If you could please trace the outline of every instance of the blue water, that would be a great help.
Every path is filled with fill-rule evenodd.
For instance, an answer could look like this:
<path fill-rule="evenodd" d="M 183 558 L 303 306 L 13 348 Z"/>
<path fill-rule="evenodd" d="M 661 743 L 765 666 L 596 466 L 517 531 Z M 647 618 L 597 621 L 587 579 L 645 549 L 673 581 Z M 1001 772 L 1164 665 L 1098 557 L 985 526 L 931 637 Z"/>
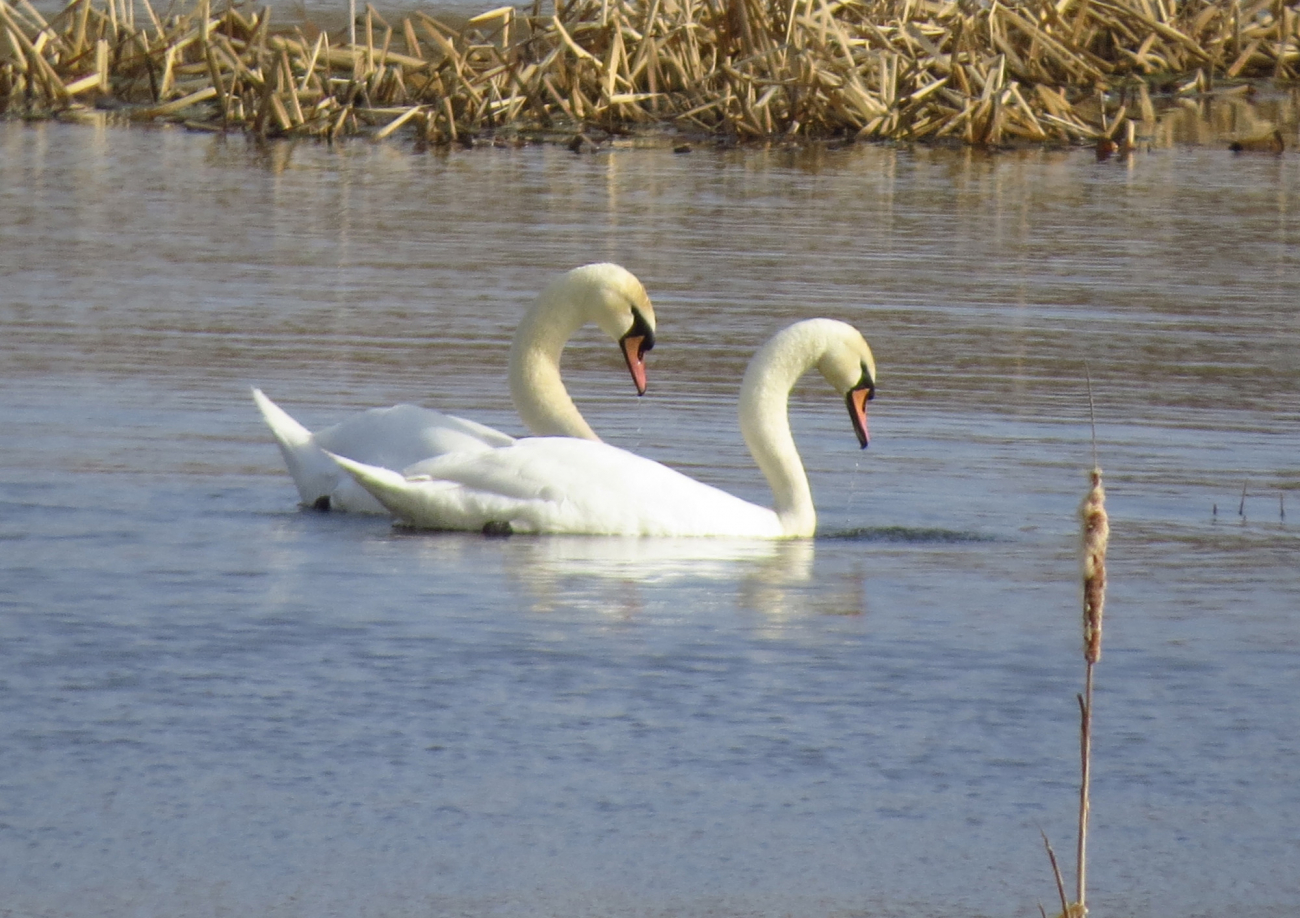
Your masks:
<path fill-rule="evenodd" d="M 257 148 L 189 133 L 0 123 L 0 913 L 5 915 L 840 916 L 1035 915 L 1056 900 L 1040 829 L 1072 874 L 1080 655 L 1075 513 L 1091 462 L 1083 361 L 1091 367 L 1113 530 L 1104 653 L 1098 671 L 1090 904 L 1094 914 L 1289 916 L 1300 890 L 1300 535 L 1300 318 L 1300 169 L 1295 161 L 1176 149 L 1142 156 L 1129 169 L 1064 152 L 994 157 L 874 146 L 835 153 L 621 151 L 595 158 L 546 148 L 426 157 L 364 144 Z M 566 354 L 565 377 L 598 432 L 758 501 L 767 496 L 740 443 L 732 402 L 740 368 L 756 344 L 791 317 L 830 314 L 862 327 L 881 364 L 870 449 L 859 453 L 839 400 L 810 380 L 791 399 L 795 433 L 814 482 L 823 538 L 800 544 L 482 537 L 397 531 L 384 519 L 304 512 L 246 391 L 257 383 L 312 428 L 360 407 L 409 399 L 517 431 L 505 392 L 504 345 L 523 306 L 550 273 L 596 257 L 623 261 L 645 281 L 660 317 L 649 396 L 635 399 L 616 350 L 589 329 Z"/>

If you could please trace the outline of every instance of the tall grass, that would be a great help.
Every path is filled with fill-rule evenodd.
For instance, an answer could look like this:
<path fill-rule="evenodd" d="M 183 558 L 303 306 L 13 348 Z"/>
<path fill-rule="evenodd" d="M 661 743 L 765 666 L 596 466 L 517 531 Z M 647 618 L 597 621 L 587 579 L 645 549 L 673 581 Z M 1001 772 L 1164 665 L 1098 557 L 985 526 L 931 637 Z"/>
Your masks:
<path fill-rule="evenodd" d="M 390 21 L 368 4 L 340 33 L 328 34 L 308 23 L 273 23 L 270 7 L 196 0 L 157 12 L 149 0 L 74 0 L 48 21 L 26 0 L 0 0 L 0 110 L 33 118 L 77 111 L 88 106 L 123 107 L 135 120 L 179 119 L 192 126 L 276 136 L 390 135 L 404 128 L 422 142 L 447 143 L 530 132 L 621 132 L 662 127 L 732 138 L 849 138 L 945 141 L 992 145 L 1020 142 L 1096 142 L 1114 137 L 1129 121 L 1153 122 L 1152 92 L 1200 93 L 1237 78 L 1295 80 L 1300 74 L 1300 11 L 1272 0 L 1034 0 L 991 4 L 918 0 L 569 0 L 523 9 L 503 5 L 455 25 L 418 11 Z"/>

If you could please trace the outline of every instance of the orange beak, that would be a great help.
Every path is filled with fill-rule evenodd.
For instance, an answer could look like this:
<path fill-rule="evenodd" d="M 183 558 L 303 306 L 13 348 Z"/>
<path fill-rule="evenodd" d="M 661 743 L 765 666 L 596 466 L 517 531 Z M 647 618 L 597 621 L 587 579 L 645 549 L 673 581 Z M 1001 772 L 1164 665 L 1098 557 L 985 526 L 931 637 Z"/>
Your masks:
<path fill-rule="evenodd" d="M 647 384 L 644 354 L 655 346 L 655 334 L 637 309 L 632 309 L 633 319 L 632 326 L 619 341 L 626 363 L 631 374 L 639 396 L 645 394 Z"/>
<path fill-rule="evenodd" d="M 644 395 L 647 387 L 646 369 L 644 359 L 644 352 L 650 348 L 645 346 L 646 339 L 642 336 L 635 336 L 629 335 L 620 340 L 620 344 L 629 370 L 632 376 L 638 395 Z"/>
<path fill-rule="evenodd" d="M 865 449 L 868 445 L 869 441 L 867 414 L 867 403 L 874 395 L 874 388 L 867 386 L 851 389 L 845 398 L 855 433 L 860 443 L 860 447 Z"/>

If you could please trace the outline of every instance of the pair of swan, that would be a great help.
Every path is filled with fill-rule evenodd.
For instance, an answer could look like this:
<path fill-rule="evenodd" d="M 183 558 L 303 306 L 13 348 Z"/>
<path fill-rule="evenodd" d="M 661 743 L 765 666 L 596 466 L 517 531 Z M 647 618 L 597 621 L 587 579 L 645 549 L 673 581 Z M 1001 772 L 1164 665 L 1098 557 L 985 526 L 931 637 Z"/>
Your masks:
<path fill-rule="evenodd" d="M 400 520 L 421 528 L 506 532 L 648 536 L 714 536 L 760 538 L 804 538 L 815 534 L 816 516 L 808 480 L 788 426 L 788 396 L 796 381 L 814 366 L 845 400 L 860 446 L 868 445 L 866 403 L 875 395 L 875 359 L 862 335 L 847 324 L 823 318 L 797 322 L 775 335 L 752 359 L 743 378 L 739 406 L 741 428 L 747 445 L 774 492 L 775 510 L 757 506 L 647 459 L 599 441 L 589 432 L 575 436 L 543 436 L 516 440 L 491 432 L 508 442 L 471 437 L 466 447 L 430 451 L 410 465 L 367 461 L 331 448 L 322 431 L 312 445 L 329 461 L 344 469 L 365 492 Z M 546 322 L 534 310 L 517 335 L 511 354 L 512 393 L 518 405 L 528 399 L 514 388 L 516 379 L 540 381 L 538 362 L 529 374 L 516 372 L 515 355 L 527 349 L 520 338 L 543 333 Z M 613 266 L 599 266 L 598 276 L 626 274 Z M 557 340 L 553 380 L 560 389 Z M 536 433 L 535 418 L 520 407 L 520 413 Z M 645 377 L 632 368 L 640 391 Z"/>

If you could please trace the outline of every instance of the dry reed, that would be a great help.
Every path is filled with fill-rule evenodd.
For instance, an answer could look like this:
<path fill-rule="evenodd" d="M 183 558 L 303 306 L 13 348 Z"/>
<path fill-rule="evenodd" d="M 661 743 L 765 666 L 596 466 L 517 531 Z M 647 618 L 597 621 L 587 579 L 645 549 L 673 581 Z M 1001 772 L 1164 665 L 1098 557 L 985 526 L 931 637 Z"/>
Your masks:
<path fill-rule="evenodd" d="M 1085 691 L 1076 696 L 1080 710 L 1080 765 L 1081 769 L 1078 820 L 1075 903 L 1068 902 L 1057 858 L 1045 833 L 1043 839 L 1052 869 L 1061 905 L 1061 918 L 1084 918 L 1087 913 L 1087 842 L 1090 811 L 1092 725 L 1095 668 L 1101 657 L 1106 581 L 1106 558 L 1110 529 L 1106 510 L 1102 471 L 1098 464 L 1091 377 L 1088 373 L 1088 401 L 1092 427 L 1092 443 L 1093 461 L 1090 476 L 1091 485 L 1079 508 L 1081 527 L 1082 623 Z"/>
<path fill-rule="evenodd" d="M 1095 466 L 1090 472 L 1092 484 L 1080 507 L 1082 527 L 1083 621 L 1083 649 L 1086 666 L 1085 691 L 1079 698 L 1081 713 L 1081 773 L 1077 859 L 1077 904 L 1080 912 L 1086 914 L 1087 834 L 1090 810 L 1091 756 L 1094 671 L 1100 659 L 1106 580 L 1105 560 L 1109 536 L 1109 527 L 1101 469 Z"/>
<path fill-rule="evenodd" d="M 1061 918 L 1084 918 L 1087 913 L 1087 843 L 1090 812 L 1092 721 L 1095 666 L 1100 659 L 1106 582 L 1106 554 L 1109 537 L 1109 526 L 1101 471 L 1094 458 L 1093 468 L 1090 472 L 1091 486 L 1078 509 L 1082 525 L 1081 556 L 1083 595 L 1082 608 L 1083 654 L 1086 668 L 1084 693 L 1077 695 L 1080 712 L 1080 760 L 1081 772 L 1079 797 L 1075 902 L 1068 902 L 1058 862 L 1047 836 L 1042 834 L 1061 904 Z"/>
<path fill-rule="evenodd" d="M 1300 73 L 1300 4 L 1267 0 L 1030 0 L 1009 4 L 925 0 L 557 0 L 550 14 L 504 6 L 471 18 L 460 29 L 418 11 L 391 24 L 369 5 L 344 35 L 271 24 L 271 10 L 231 3 L 216 9 L 206 0 L 160 18 L 149 0 L 74 0 L 48 22 L 27 0 L 0 0 L 0 111 L 32 118 L 75 112 L 89 104 L 124 108 L 136 120 L 172 119 L 215 130 L 240 130 L 263 136 L 335 137 L 360 133 L 383 139 L 406 127 L 421 141 L 470 143 L 476 137 L 506 138 L 528 132 L 611 133 L 662 127 L 734 138 L 848 138 L 944 141 L 997 145 L 1018 142 L 1095 142 L 1112 137 L 1127 117 L 1153 118 L 1150 91 L 1201 92 L 1229 79 L 1295 80 Z"/>

